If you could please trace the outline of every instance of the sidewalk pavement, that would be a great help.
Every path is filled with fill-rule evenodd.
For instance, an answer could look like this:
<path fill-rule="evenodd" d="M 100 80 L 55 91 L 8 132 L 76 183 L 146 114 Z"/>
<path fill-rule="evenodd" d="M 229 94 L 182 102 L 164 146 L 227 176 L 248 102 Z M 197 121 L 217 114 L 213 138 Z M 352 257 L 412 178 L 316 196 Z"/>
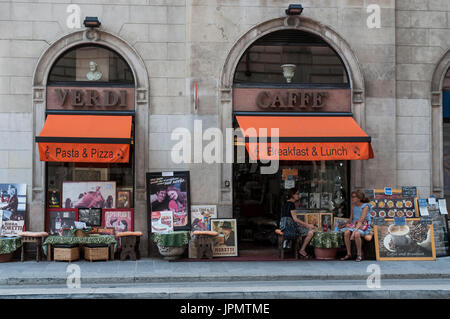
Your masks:
<path fill-rule="evenodd" d="M 335 280 L 342 281 L 354 280 L 365 281 L 373 272 L 368 266 L 374 264 L 380 267 L 381 280 L 398 280 L 441 279 L 447 281 L 450 277 L 450 257 L 441 257 L 434 261 L 376 261 L 366 260 L 359 263 L 352 261 L 281 261 L 247 262 L 232 261 L 224 262 L 217 261 L 171 262 L 154 258 L 143 259 L 135 261 L 123 261 L 95 262 L 79 261 L 71 263 L 80 266 L 82 284 L 128 284 L 192 282 L 275 281 Z M 66 285 L 68 274 L 68 262 L 52 262 L 21 261 L 17 262 L 0 263 L 0 286 L 41 285 Z"/>

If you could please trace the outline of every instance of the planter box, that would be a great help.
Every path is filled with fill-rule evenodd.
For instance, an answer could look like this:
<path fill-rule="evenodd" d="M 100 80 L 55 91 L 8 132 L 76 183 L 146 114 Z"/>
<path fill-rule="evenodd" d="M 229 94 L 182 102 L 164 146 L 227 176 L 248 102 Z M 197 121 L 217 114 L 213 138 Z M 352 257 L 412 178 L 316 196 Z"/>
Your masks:
<path fill-rule="evenodd" d="M 56 248 L 55 246 L 54 251 L 54 261 L 69 261 L 69 262 L 77 260 L 80 258 L 80 249 L 79 247 L 67 248 Z"/>
<path fill-rule="evenodd" d="M 13 254 L 14 253 L 9 253 L 5 254 L 0 254 L 0 263 L 3 262 L 10 262 L 12 260 Z"/>
<path fill-rule="evenodd" d="M 104 260 L 108 261 L 109 257 L 109 248 L 107 247 L 94 247 L 96 248 L 88 247 L 84 247 L 84 257 L 85 259 L 90 261 L 91 262 L 97 260 Z"/>
<path fill-rule="evenodd" d="M 316 259 L 323 260 L 332 260 L 336 259 L 337 248 L 322 248 L 314 247 L 314 251 Z"/>

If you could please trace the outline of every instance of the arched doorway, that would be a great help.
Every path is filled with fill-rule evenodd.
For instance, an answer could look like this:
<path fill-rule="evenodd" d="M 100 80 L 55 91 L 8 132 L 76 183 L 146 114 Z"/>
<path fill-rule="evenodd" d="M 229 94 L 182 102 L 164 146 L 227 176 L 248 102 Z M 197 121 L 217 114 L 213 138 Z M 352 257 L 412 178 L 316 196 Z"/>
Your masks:
<path fill-rule="evenodd" d="M 145 65 L 134 49 L 123 40 L 109 33 L 97 30 L 84 30 L 69 34 L 52 44 L 41 56 L 35 70 L 33 80 L 33 124 L 34 136 L 39 136 L 42 129 L 47 115 L 57 113 L 65 110 L 53 110 L 49 101 L 49 96 L 54 88 L 60 86 L 73 86 L 75 95 L 81 90 L 76 87 L 88 88 L 92 86 L 114 92 L 115 86 L 124 92 L 128 86 L 131 90 L 131 103 L 133 122 L 134 131 L 132 153 L 141 155 L 135 157 L 131 155 L 130 164 L 113 167 L 93 167 L 98 165 L 81 165 L 78 174 L 80 178 L 109 179 L 116 175 L 115 179 L 126 178 L 125 184 L 132 184 L 132 197 L 134 201 L 134 224 L 145 233 L 147 223 L 145 193 L 145 173 L 148 167 L 148 77 Z M 38 145 L 34 144 L 32 199 L 30 211 L 32 229 L 41 230 L 45 228 L 45 216 L 44 212 L 47 208 L 47 194 L 52 178 L 48 176 L 53 174 L 54 164 L 47 165 L 40 161 Z M 90 105 L 85 99 L 85 92 L 81 92 L 79 96 L 83 96 L 83 102 L 78 101 L 79 105 L 92 106 L 91 114 L 102 111 L 94 110 L 100 98 L 91 90 L 93 94 Z M 120 93 L 110 92 L 108 97 L 112 97 L 109 104 L 119 104 Z M 92 64 L 92 74 L 101 73 L 100 78 L 86 77 Z M 147 244 L 144 240 L 142 250 L 146 252 Z M 71 90 L 66 89 L 59 92 L 68 92 L 73 95 Z M 122 97 L 127 96 L 127 102 L 129 93 L 122 93 Z M 127 172 L 134 172 L 129 179 Z M 61 94 L 61 98 L 71 98 Z M 75 175 L 72 168 L 72 181 Z M 72 110 L 73 114 L 77 114 L 76 110 Z M 103 175 L 106 171 L 107 176 Z"/>
<path fill-rule="evenodd" d="M 358 124 L 364 129 L 364 84 L 357 60 L 347 43 L 332 30 L 321 24 L 307 18 L 289 17 L 269 21 L 258 26 L 248 32 L 236 43 L 227 59 L 222 78 L 221 101 L 222 125 L 236 125 L 236 112 L 252 112 L 258 110 L 242 109 L 237 97 L 239 90 L 253 88 L 305 89 L 313 90 L 318 88 L 341 89 L 348 92 L 347 108 L 340 111 L 351 113 Z M 278 220 L 281 196 L 280 182 L 288 184 L 292 182 L 283 179 L 283 168 L 279 169 L 279 174 L 262 180 L 240 180 L 243 175 L 256 177 L 253 173 L 255 164 L 246 164 L 238 166 L 234 163 L 233 166 L 222 165 L 222 180 L 225 186 L 231 178 L 230 195 L 225 187 L 221 188 L 222 203 L 231 205 L 228 217 L 240 218 L 244 210 L 247 220 L 242 223 L 239 231 L 242 236 L 241 242 L 251 241 L 255 231 L 261 224 L 257 219 L 264 220 L 258 236 L 274 243 L 270 238 L 273 233 L 273 227 Z M 342 178 L 341 183 L 346 192 L 352 187 L 363 187 L 362 163 L 358 161 L 352 162 L 338 162 L 331 163 L 325 162 L 319 163 L 311 162 L 301 167 L 293 163 L 285 162 L 284 170 L 298 173 L 303 170 L 320 172 L 321 176 L 331 175 L 327 173 L 341 171 L 331 179 Z M 281 68 L 281 64 L 293 64 L 297 66 L 296 73 L 290 83 L 286 83 Z M 243 200 L 237 198 L 247 192 L 247 197 L 255 205 L 254 209 L 240 207 Z M 308 91 L 297 96 L 306 96 L 316 94 Z M 272 188 L 269 196 L 265 199 L 268 188 Z M 257 212 L 268 212 L 267 217 Z M 248 224 L 248 219 L 254 220 Z"/>

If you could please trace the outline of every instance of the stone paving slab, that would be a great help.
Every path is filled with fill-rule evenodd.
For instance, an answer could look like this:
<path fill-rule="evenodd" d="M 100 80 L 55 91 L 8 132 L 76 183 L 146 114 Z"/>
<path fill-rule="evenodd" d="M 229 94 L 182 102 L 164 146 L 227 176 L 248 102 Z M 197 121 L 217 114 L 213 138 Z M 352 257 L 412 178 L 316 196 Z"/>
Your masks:
<path fill-rule="evenodd" d="M 143 259 L 136 261 L 125 261 L 91 262 L 81 261 L 71 263 L 80 266 L 82 282 L 91 283 L 140 283 L 190 281 L 260 281 L 281 280 L 364 280 L 372 273 L 368 270 L 368 266 L 374 264 L 379 266 L 382 279 L 440 279 L 450 278 L 450 257 L 442 257 L 434 261 L 363 261 L 359 263 L 352 261 L 284 261 L 262 262 L 170 262 L 159 259 Z M 29 261 L 25 262 L 18 262 L 0 263 L 0 285 L 65 284 L 68 275 L 67 268 L 70 263 L 62 262 L 42 262 Z"/>
<path fill-rule="evenodd" d="M 298 298 L 329 298 L 340 299 L 363 298 L 367 299 L 384 298 L 450 298 L 450 279 L 442 280 L 383 280 L 379 288 L 369 288 L 365 281 L 348 280 L 340 281 L 323 280 L 303 281 L 271 281 L 249 282 L 244 281 L 234 282 L 201 282 L 152 284 L 116 285 L 108 287 L 108 285 L 83 285 L 79 288 L 70 289 L 66 287 L 45 286 L 26 286 L 20 287 L 0 286 L 0 296 L 5 299 L 14 298 L 70 298 L 74 299 L 83 298 L 112 298 L 133 299 L 137 298 L 160 299 L 191 299 L 196 298 L 219 299 L 249 299 L 262 298 L 275 299 Z"/>

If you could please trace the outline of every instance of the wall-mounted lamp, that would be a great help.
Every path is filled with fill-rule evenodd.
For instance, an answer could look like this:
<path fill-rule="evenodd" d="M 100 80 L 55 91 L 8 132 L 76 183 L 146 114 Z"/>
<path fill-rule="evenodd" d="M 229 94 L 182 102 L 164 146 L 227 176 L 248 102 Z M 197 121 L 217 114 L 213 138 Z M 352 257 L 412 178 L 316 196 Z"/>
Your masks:
<path fill-rule="evenodd" d="M 230 181 L 226 180 L 224 183 L 225 187 L 228 188 L 232 185 L 231 184 Z"/>
<path fill-rule="evenodd" d="M 98 18 L 99 17 L 86 17 L 83 23 L 85 27 L 93 28 L 97 28 L 100 27 L 101 23 Z"/>
<path fill-rule="evenodd" d="M 303 10 L 303 8 L 301 4 L 290 4 L 288 8 L 288 9 L 285 10 L 285 13 L 288 15 L 301 15 Z"/>

